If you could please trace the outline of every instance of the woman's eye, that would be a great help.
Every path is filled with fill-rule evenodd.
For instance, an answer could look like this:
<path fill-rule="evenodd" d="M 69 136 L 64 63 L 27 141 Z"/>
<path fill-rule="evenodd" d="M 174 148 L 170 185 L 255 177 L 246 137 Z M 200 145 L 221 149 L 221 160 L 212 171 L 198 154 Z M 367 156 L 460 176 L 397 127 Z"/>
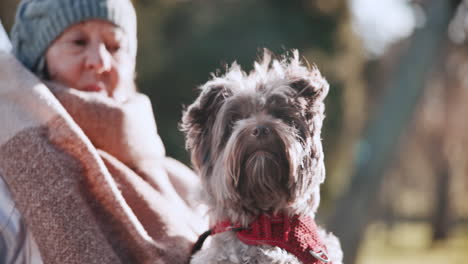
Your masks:
<path fill-rule="evenodd" d="M 111 53 L 113 53 L 118 52 L 121 48 L 122 47 L 118 44 L 108 44 L 110 45 L 106 45 L 107 50 Z"/>
<path fill-rule="evenodd" d="M 73 44 L 79 46 L 86 46 L 87 42 L 85 39 L 75 39 L 74 41 L 73 39 Z"/>

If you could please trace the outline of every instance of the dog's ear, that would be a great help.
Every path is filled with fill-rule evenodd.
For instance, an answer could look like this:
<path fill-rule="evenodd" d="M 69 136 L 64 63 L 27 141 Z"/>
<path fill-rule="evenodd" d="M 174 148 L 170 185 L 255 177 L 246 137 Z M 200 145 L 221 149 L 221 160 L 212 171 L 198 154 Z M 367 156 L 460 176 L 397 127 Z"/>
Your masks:
<path fill-rule="evenodd" d="M 327 81 L 323 78 L 318 69 L 314 68 L 312 70 L 308 70 L 308 74 L 303 74 L 302 76 L 290 78 L 290 86 L 295 92 L 293 96 L 297 107 L 301 114 L 305 119 L 306 122 L 309 126 L 311 131 L 321 128 L 321 123 L 324 117 L 325 106 L 323 102 L 328 93 L 329 86 Z M 314 131 L 319 133 L 319 131 Z"/>
<path fill-rule="evenodd" d="M 312 116 L 318 113 L 323 113 L 324 108 L 323 101 L 328 93 L 329 85 L 327 81 L 321 75 L 319 71 L 315 66 L 311 69 L 304 70 L 303 67 L 297 76 L 293 71 L 293 75 L 289 77 L 290 81 L 290 86 L 294 91 L 293 96 L 297 104 L 301 111 L 305 116 L 307 120 L 311 120 Z"/>
<path fill-rule="evenodd" d="M 192 155 L 192 162 L 196 168 L 197 168 L 211 158 L 210 147 L 211 146 L 209 137 L 210 131 L 213 127 L 216 118 L 216 114 L 227 97 L 231 96 L 232 94 L 231 90 L 220 84 L 212 84 L 208 83 L 201 88 L 201 93 L 194 103 L 187 108 L 183 115 L 181 128 L 186 136 L 186 148 L 190 150 Z"/>
<path fill-rule="evenodd" d="M 284 72 L 284 75 L 290 86 L 294 91 L 294 97 L 301 101 L 305 100 L 310 106 L 315 102 L 323 101 L 327 94 L 329 87 L 328 83 L 315 65 L 310 65 L 305 58 L 301 58 L 297 50 L 292 50 L 290 55 L 284 56 L 282 60 L 273 64 L 273 68 L 277 68 L 280 72 Z"/>
<path fill-rule="evenodd" d="M 310 103 L 317 101 L 323 101 L 327 94 L 329 89 L 329 85 L 327 81 L 322 77 L 319 71 L 315 68 L 312 68 L 307 76 L 292 78 L 290 86 L 296 92 L 295 97 L 298 98 L 303 98 Z"/>

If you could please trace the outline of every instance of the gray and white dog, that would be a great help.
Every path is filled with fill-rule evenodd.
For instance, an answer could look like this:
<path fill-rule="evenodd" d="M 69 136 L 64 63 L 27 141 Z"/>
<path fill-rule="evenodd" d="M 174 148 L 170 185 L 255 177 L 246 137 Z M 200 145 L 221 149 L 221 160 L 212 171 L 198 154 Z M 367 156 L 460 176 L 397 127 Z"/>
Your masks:
<path fill-rule="evenodd" d="M 282 232 L 281 237 L 288 240 L 289 233 L 302 233 L 290 227 L 289 219 L 305 217 L 313 220 L 320 200 L 319 185 L 324 181 L 325 172 L 320 134 L 324 117 L 324 99 L 328 92 L 329 86 L 316 67 L 305 66 L 295 50 L 275 60 L 270 52 L 265 50 L 262 58 L 254 64 L 254 68 L 248 75 L 235 62 L 223 76 L 215 76 L 201 87 L 201 94 L 184 112 L 181 126 L 186 135 L 186 144 L 191 153 L 193 166 L 201 177 L 203 185 L 202 197 L 209 207 L 210 222 L 217 230 L 213 236 L 209 247 L 198 252 L 192 257 L 191 264 L 216 263 L 220 264 L 249 263 L 305 263 L 303 258 L 282 247 L 276 246 L 279 242 L 272 238 L 271 232 Z M 311 263 L 342 263 L 342 253 L 338 239 L 318 227 L 308 238 L 313 237 L 323 248 L 318 249 L 306 248 L 302 242 L 302 249 L 313 256 Z M 284 218 L 288 227 L 279 231 L 265 231 L 274 243 L 246 243 L 238 238 L 244 233 L 252 232 L 252 225 L 261 215 L 263 219 L 277 219 L 266 224 L 269 228 L 275 220 Z"/>

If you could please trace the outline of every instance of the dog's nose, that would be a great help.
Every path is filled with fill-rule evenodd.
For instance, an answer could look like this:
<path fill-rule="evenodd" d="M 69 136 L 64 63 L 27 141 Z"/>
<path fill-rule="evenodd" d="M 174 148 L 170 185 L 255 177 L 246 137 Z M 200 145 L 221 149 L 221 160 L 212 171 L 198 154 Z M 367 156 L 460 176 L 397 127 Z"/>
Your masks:
<path fill-rule="evenodd" d="M 264 125 L 258 125 L 253 129 L 252 134 L 253 136 L 258 137 L 268 136 L 271 133 L 270 128 Z"/>

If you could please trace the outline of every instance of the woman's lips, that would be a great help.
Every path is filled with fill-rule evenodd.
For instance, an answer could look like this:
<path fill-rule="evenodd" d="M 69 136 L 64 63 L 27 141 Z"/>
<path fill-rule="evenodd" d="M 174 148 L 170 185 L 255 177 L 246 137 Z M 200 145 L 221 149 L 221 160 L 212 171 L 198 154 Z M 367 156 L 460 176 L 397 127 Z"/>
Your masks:
<path fill-rule="evenodd" d="M 105 90 L 103 85 L 99 84 L 92 84 L 84 86 L 82 90 L 84 91 L 93 92 L 99 92 Z"/>

